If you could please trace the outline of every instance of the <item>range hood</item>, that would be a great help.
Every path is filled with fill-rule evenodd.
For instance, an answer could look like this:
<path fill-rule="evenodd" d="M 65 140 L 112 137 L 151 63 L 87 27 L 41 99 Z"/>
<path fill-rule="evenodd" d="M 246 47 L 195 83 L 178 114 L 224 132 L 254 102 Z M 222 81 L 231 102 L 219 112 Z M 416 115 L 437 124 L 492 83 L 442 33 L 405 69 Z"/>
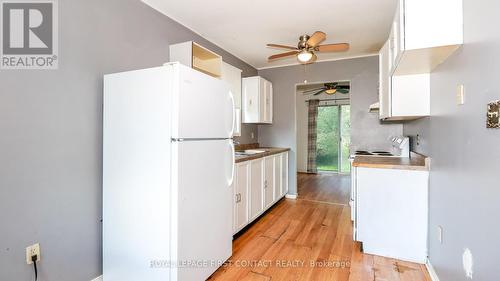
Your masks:
<path fill-rule="evenodd" d="M 369 106 L 369 112 L 371 113 L 375 112 L 379 112 L 380 106 L 379 102 L 377 102 Z"/>

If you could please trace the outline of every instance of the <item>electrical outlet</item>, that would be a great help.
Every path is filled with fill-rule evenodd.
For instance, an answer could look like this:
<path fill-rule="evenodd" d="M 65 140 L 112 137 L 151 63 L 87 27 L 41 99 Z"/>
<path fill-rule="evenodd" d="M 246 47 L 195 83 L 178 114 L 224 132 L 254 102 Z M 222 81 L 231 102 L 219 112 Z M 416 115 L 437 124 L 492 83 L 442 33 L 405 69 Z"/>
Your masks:
<path fill-rule="evenodd" d="M 33 264 L 32 257 L 32 256 L 36 255 L 37 257 L 37 262 L 41 260 L 40 250 L 40 246 L 39 243 L 36 243 L 26 248 L 26 260 L 27 264 Z"/>
<path fill-rule="evenodd" d="M 464 85 L 460 84 L 462 85 L 458 85 L 457 88 L 456 99 L 457 105 L 463 105 L 465 102 L 465 92 Z"/>
<path fill-rule="evenodd" d="M 438 234 L 438 240 L 440 244 L 443 244 L 443 230 L 442 226 L 438 226 L 437 228 Z"/>

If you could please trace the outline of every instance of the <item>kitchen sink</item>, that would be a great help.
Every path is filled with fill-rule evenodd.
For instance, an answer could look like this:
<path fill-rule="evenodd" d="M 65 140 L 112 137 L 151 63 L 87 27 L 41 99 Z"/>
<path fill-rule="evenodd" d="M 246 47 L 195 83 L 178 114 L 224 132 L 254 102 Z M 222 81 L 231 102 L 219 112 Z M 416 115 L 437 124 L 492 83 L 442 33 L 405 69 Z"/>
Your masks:
<path fill-rule="evenodd" d="M 236 156 L 246 156 L 258 154 L 266 152 L 267 151 L 263 150 L 251 149 L 252 150 L 237 151 L 235 152 Z"/>

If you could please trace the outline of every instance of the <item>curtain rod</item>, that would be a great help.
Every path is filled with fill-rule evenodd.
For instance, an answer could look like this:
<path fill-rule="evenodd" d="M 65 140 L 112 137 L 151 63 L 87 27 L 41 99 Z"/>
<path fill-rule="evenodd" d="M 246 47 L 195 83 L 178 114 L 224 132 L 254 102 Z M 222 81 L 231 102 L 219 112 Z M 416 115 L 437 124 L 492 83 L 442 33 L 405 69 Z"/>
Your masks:
<path fill-rule="evenodd" d="M 346 100 L 350 100 L 350 98 L 340 98 L 338 99 L 319 99 L 318 101 L 322 102 L 323 101 L 335 101 Z M 311 100 L 305 100 L 305 102 L 309 102 Z M 316 99 L 310 99 L 313 100 L 318 100 Z"/>

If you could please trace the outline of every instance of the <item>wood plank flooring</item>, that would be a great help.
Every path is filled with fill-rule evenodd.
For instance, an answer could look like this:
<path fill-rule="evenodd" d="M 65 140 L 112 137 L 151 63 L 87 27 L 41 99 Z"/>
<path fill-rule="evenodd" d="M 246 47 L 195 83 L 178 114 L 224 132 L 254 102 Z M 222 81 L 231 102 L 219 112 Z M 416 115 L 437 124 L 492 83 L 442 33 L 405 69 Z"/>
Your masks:
<path fill-rule="evenodd" d="M 326 174 L 310 174 L 300 173 L 297 178 L 298 182 L 298 189 L 299 199 L 332 203 L 343 204 L 348 205 L 350 198 L 350 176 L 346 175 Z"/>
<path fill-rule="evenodd" d="M 319 280 L 342 281 L 430 281 L 425 266 L 361 253 L 359 244 L 352 240 L 352 227 L 350 219 L 350 209 L 347 203 L 349 199 L 350 185 L 348 176 L 328 175 L 314 175 L 298 174 L 299 200 L 283 199 L 233 241 L 233 255 L 227 263 L 211 276 L 210 280 L 235 280 L 256 281 L 281 280 L 286 281 Z"/>

